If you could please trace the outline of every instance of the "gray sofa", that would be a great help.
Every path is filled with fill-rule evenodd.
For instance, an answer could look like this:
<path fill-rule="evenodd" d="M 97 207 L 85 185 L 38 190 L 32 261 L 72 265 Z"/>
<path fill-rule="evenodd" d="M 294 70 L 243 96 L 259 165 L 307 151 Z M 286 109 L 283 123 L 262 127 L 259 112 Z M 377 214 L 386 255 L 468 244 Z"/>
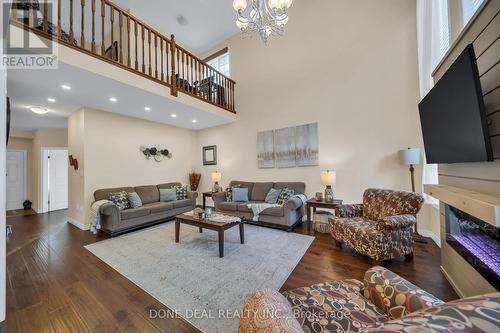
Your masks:
<path fill-rule="evenodd" d="M 120 210 L 114 203 L 105 203 L 99 209 L 101 221 L 101 230 L 113 236 L 129 231 L 171 220 L 176 215 L 193 210 L 196 206 L 197 192 L 188 192 L 188 198 L 169 202 L 160 202 L 159 188 L 170 188 L 174 186 L 180 186 L 180 183 L 164 183 L 166 184 L 140 186 L 134 187 L 125 187 L 101 189 L 94 191 L 95 201 L 109 199 L 109 193 L 124 191 L 129 192 L 136 192 L 141 199 L 143 206 L 139 208 Z"/>
<path fill-rule="evenodd" d="M 222 212 L 241 217 L 248 223 L 267 226 L 291 231 L 295 225 L 301 222 L 304 214 L 305 208 L 302 201 L 298 198 L 292 198 L 281 207 L 273 207 L 265 209 L 259 216 L 259 222 L 253 222 L 253 212 L 246 204 L 256 202 L 264 202 L 266 195 L 271 188 L 282 189 L 286 187 L 294 190 L 295 194 L 304 194 L 305 190 L 305 183 L 301 182 L 256 182 L 230 181 L 229 188 L 238 185 L 243 188 L 248 188 L 249 196 L 249 202 L 227 202 L 225 192 L 215 193 L 212 197 L 215 204 L 215 209 Z"/>

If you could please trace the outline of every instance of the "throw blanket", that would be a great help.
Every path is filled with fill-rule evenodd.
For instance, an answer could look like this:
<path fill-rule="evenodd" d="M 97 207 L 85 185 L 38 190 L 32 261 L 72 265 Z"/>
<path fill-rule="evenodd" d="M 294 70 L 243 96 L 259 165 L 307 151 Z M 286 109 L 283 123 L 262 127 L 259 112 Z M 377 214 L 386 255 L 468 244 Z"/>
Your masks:
<path fill-rule="evenodd" d="M 279 207 L 281 206 L 277 204 L 261 203 L 250 203 L 252 204 L 247 204 L 247 207 L 252 210 L 254 217 L 253 215 L 253 220 L 254 222 L 258 222 L 260 213 L 264 210 L 268 208 L 275 207 Z"/>
<path fill-rule="evenodd" d="M 297 194 L 293 195 L 290 199 L 291 199 L 295 197 L 299 198 L 302 202 L 304 206 L 305 205 L 307 201 L 307 197 L 303 194 Z"/>
<path fill-rule="evenodd" d="M 101 228 L 100 221 L 100 216 L 99 209 L 103 204 L 111 202 L 112 201 L 106 200 L 100 200 L 95 202 L 91 205 L 90 214 L 90 231 L 95 234 L 96 234 L 99 229 Z"/>
<path fill-rule="evenodd" d="M 254 213 L 253 220 L 254 222 L 258 222 L 260 213 L 266 209 L 268 208 L 275 207 L 279 207 L 281 206 L 277 204 L 261 203 L 249 203 L 251 204 L 247 204 L 247 208 L 252 209 L 253 215 Z M 301 210 L 302 209 L 303 210 L 307 201 L 307 197 L 303 194 L 296 194 L 292 196 L 287 200 L 290 200 L 295 197 L 299 198 L 302 202 Z"/>

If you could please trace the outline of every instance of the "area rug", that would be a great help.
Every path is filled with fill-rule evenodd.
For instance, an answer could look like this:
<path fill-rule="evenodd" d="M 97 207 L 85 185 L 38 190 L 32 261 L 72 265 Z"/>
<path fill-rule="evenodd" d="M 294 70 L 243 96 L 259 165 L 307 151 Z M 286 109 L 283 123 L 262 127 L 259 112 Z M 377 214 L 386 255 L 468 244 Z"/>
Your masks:
<path fill-rule="evenodd" d="M 238 227 L 234 227 L 225 231 L 225 243 L 224 258 L 219 258 L 217 233 L 206 229 L 200 235 L 198 228 L 181 224 L 180 235 L 180 243 L 175 243 L 174 230 L 174 222 L 164 224 L 85 246 L 91 252 L 166 306 L 164 311 L 171 310 L 166 316 L 174 314 L 179 315 L 204 332 L 236 332 L 244 300 L 254 291 L 263 288 L 279 289 L 296 266 L 312 242 L 314 237 L 251 225 L 245 225 L 245 244 L 240 244 Z"/>

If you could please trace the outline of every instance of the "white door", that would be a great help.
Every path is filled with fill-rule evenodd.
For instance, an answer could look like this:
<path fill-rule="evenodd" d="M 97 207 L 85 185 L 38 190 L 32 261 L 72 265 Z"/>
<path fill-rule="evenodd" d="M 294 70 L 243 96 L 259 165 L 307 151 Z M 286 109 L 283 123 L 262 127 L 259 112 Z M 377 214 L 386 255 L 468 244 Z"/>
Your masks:
<path fill-rule="evenodd" d="M 44 181 L 42 182 L 44 187 L 44 193 L 43 197 L 46 201 L 43 206 L 45 211 L 51 211 L 63 209 L 68 209 L 68 151 L 61 149 L 53 150 L 47 150 L 42 156 L 47 159 L 44 165 Z"/>
<path fill-rule="evenodd" d="M 26 162 L 26 152 L 18 150 L 8 150 L 6 158 L 6 171 L 7 175 L 6 184 L 6 198 L 7 196 L 6 209 L 9 210 L 19 209 L 23 208 L 23 201 L 26 200 Z"/>

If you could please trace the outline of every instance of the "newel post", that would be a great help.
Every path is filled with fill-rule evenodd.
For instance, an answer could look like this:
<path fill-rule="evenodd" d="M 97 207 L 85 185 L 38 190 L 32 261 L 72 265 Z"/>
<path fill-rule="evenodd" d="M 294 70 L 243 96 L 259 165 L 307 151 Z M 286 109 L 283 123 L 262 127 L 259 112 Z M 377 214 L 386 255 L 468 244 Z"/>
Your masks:
<path fill-rule="evenodd" d="M 171 37 L 171 41 L 170 46 L 171 50 L 171 95 L 176 96 L 178 95 L 177 90 L 177 86 L 176 67 L 175 61 L 176 57 L 175 55 L 176 53 L 176 44 L 174 35 L 172 33 Z"/>

